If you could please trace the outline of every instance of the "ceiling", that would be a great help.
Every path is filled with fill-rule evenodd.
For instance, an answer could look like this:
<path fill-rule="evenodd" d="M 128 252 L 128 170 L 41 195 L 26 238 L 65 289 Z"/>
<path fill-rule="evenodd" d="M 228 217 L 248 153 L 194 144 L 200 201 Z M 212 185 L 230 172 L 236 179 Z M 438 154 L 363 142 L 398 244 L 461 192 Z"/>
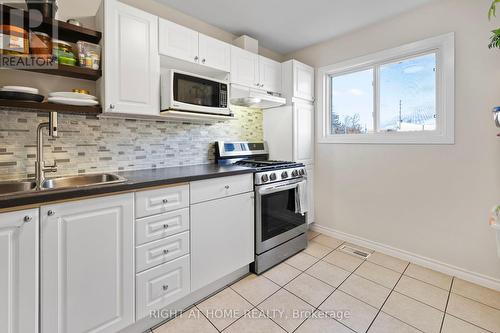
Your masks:
<path fill-rule="evenodd" d="M 286 54 L 349 32 L 412 9 L 431 0 L 299 0 L 155 0 L 239 36 L 245 34 L 259 40 L 260 45 L 280 53 Z"/>

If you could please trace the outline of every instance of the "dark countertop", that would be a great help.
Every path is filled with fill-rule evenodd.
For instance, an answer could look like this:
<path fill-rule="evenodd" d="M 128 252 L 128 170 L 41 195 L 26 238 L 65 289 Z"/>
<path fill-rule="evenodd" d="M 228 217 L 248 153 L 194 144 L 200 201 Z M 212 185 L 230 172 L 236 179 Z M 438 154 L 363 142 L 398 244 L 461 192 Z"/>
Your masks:
<path fill-rule="evenodd" d="M 127 181 L 122 183 L 113 184 L 51 190 L 37 191 L 18 193 L 11 195 L 0 196 L 0 209 L 12 208 L 29 205 L 43 204 L 48 202 L 72 199 L 105 194 L 111 194 L 116 192 L 131 191 L 145 188 L 193 181 L 227 176 L 254 173 L 252 168 L 233 166 L 220 166 L 216 164 L 205 164 L 201 165 L 184 166 L 163 168 L 120 172 L 111 172 L 127 179 Z"/>

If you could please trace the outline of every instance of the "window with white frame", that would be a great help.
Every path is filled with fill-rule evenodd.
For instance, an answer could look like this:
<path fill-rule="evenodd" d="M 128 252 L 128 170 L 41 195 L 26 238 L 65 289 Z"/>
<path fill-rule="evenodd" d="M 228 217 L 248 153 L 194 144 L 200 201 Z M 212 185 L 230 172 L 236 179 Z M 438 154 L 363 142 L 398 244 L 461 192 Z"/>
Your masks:
<path fill-rule="evenodd" d="M 318 69 L 319 88 L 318 99 L 320 129 L 318 141 L 322 143 L 404 143 L 427 144 L 454 144 L 454 34 L 447 34 L 333 65 Z"/>

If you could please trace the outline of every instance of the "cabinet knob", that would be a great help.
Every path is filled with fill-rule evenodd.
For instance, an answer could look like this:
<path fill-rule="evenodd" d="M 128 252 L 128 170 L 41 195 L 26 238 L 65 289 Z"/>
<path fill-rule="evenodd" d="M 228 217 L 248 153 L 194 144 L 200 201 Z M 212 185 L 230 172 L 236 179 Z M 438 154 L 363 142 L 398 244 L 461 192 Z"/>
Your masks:
<path fill-rule="evenodd" d="M 202 59 L 202 60 L 203 65 L 206 61 L 206 59 Z"/>
<path fill-rule="evenodd" d="M 197 62 L 199 59 L 198 55 L 197 57 L 196 55 L 194 58 L 194 62 L 195 60 Z"/>
<path fill-rule="evenodd" d="M 259 87 L 261 85 L 258 83 L 256 83 L 255 86 Z"/>
<path fill-rule="evenodd" d="M 23 220 L 24 220 L 24 222 L 28 223 L 32 221 L 32 216 L 28 215 L 26 215 Z"/>
<path fill-rule="evenodd" d="M 258 86 L 263 87 L 264 87 L 264 84 L 261 84 Z"/>
<path fill-rule="evenodd" d="M 52 216 L 56 214 L 55 213 L 53 210 L 49 210 L 47 213 L 48 216 Z"/>
<path fill-rule="evenodd" d="M 115 109 L 115 105 L 114 104 L 110 104 L 109 107 L 111 109 Z"/>
<path fill-rule="evenodd" d="M 169 225 L 167 224 L 163 224 L 163 228 L 166 229 L 167 229 Z"/>
<path fill-rule="evenodd" d="M 226 185 L 225 188 L 227 190 L 231 187 L 228 185 Z"/>
<path fill-rule="evenodd" d="M 169 250 L 168 249 L 164 249 L 163 252 L 164 254 L 168 254 Z"/>
<path fill-rule="evenodd" d="M 162 200 L 163 204 L 167 204 L 168 203 L 168 199 L 164 199 Z"/>
<path fill-rule="evenodd" d="M 162 288 L 164 291 L 167 291 L 169 287 L 168 285 L 163 285 Z"/>

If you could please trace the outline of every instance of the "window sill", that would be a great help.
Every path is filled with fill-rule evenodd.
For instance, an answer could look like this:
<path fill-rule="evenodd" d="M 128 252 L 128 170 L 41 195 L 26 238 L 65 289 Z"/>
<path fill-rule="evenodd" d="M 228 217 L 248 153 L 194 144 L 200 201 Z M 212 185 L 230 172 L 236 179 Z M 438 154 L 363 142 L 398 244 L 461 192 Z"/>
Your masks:
<path fill-rule="evenodd" d="M 423 134 L 409 133 L 379 133 L 377 134 L 357 134 L 322 136 L 318 138 L 318 144 L 371 144 L 412 145 L 451 145 L 455 144 L 454 135 L 444 135 L 436 133 L 427 133 Z"/>

